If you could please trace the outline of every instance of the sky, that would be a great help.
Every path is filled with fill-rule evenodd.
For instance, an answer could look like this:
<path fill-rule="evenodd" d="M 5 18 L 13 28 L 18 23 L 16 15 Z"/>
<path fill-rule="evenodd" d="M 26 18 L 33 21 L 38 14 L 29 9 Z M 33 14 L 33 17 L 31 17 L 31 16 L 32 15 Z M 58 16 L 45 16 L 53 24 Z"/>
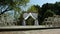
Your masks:
<path fill-rule="evenodd" d="M 29 7 L 30 9 L 30 6 L 35 5 L 39 5 L 41 8 L 43 4 L 47 3 L 51 3 L 60 2 L 60 0 L 30 0 L 30 1 L 27 5 L 27 6 L 22 9 L 26 11 L 28 10 Z"/>
<path fill-rule="evenodd" d="M 29 5 L 37 5 L 41 6 L 46 3 L 51 3 L 60 2 L 60 0 L 30 0 Z"/>

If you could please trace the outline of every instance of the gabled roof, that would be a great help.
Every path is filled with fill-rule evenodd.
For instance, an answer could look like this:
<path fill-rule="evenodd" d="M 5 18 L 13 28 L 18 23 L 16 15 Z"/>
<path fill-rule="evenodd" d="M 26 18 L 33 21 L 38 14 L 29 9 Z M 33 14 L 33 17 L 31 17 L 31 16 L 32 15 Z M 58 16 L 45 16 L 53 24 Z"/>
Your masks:
<path fill-rule="evenodd" d="M 24 13 L 23 17 L 25 20 L 29 18 L 30 16 L 34 19 L 36 19 L 38 14 L 36 13 Z"/>

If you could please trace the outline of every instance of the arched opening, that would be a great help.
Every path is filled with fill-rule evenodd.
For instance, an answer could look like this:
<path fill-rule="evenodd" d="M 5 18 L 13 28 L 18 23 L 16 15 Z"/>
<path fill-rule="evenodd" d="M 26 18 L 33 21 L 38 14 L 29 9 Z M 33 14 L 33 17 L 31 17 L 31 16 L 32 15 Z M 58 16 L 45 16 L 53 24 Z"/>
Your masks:
<path fill-rule="evenodd" d="M 35 19 L 30 16 L 29 16 L 27 20 L 26 18 L 26 25 L 34 25 L 35 21 Z"/>

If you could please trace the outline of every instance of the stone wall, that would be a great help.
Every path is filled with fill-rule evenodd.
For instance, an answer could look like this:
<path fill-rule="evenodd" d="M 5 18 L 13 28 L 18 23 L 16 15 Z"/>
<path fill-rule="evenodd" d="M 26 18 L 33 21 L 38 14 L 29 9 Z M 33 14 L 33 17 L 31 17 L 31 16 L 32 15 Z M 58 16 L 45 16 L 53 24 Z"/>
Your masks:
<path fill-rule="evenodd" d="M 46 25 L 50 25 L 49 26 L 51 25 L 55 27 L 56 26 L 60 27 L 60 16 L 59 15 L 55 15 L 52 17 L 45 18 L 44 22 L 42 22 Z"/>

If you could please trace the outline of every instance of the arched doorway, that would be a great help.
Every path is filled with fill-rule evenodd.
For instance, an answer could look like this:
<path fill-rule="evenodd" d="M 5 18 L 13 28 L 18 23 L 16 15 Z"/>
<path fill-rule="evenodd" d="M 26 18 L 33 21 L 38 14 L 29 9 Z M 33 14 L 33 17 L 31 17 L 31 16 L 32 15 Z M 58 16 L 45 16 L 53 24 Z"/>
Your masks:
<path fill-rule="evenodd" d="M 34 25 L 35 21 L 35 19 L 30 16 L 29 16 L 27 20 L 24 21 L 26 21 L 26 25 Z"/>

